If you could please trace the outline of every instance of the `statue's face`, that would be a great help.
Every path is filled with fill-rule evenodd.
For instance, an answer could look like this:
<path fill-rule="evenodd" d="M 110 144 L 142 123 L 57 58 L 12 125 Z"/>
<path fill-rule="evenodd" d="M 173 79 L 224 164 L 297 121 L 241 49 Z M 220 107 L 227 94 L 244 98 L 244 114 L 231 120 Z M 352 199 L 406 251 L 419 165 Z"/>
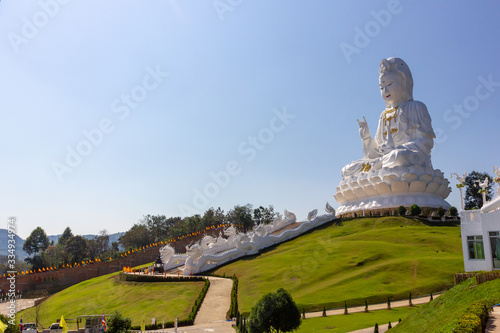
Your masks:
<path fill-rule="evenodd" d="M 392 71 L 383 75 L 379 80 L 379 84 L 381 91 L 381 95 L 384 100 L 386 104 L 392 107 L 398 106 L 406 97 L 405 89 L 404 85 L 403 78 L 399 73 Z"/>

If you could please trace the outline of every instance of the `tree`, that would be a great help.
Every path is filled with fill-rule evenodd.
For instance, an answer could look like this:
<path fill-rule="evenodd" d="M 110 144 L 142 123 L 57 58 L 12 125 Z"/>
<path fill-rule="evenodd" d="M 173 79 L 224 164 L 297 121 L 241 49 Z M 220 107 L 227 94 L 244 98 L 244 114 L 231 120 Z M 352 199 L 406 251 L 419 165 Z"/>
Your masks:
<path fill-rule="evenodd" d="M 227 217 L 228 221 L 233 224 L 238 225 L 242 225 L 245 232 L 253 228 L 254 224 L 252 217 L 252 205 L 248 204 L 244 206 L 238 205 L 228 212 Z"/>
<path fill-rule="evenodd" d="M 398 210 L 398 214 L 401 216 L 404 216 L 406 213 L 407 209 L 403 206 L 399 206 Z"/>
<path fill-rule="evenodd" d="M 88 252 L 88 248 L 86 239 L 79 235 L 71 237 L 67 240 L 66 247 L 66 251 L 69 257 L 69 261 L 78 263 L 82 261 L 87 258 Z"/>
<path fill-rule="evenodd" d="M 38 228 L 34 229 L 23 245 L 23 249 L 28 255 L 37 254 L 40 252 L 44 251 L 48 248 L 49 244 L 49 239 L 44 230 L 40 227 L 36 227 Z"/>
<path fill-rule="evenodd" d="M 151 244 L 153 242 L 153 238 L 151 234 L 146 225 L 140 224 L 135 224 L 132 228 L 119 238 L 119 242 L 125 250 L 141 247 Z"/>
<path fill-rule="evenodd" d="M 161 241 L 161 240 L 169 238 L 167 236 L 170 225 L 167 221 L 165 215 L 146 215 L 138 222 L 146 226 L 151 236 L 153 242 Z M 150 242 L 149 243 L 144 245 L 148 245 Z"/>
<path fill-rule="evenodd" d="M 449 208 L 448 213 L 450 216 L 454 217 L 458 215 L 458 209 L 455 207 L 453 206 Z"/>
<path fill-rule="evenodd" d="M 248 321 L 248 328 L 250 333 L 260 333 L 269 332 L 273 330 L 277 333 L 282 332 L 290 332 L 296 330 L 301 324 L 300 312 L 290 294 L 282 288 L 279 288 L 276 293 L 268 293 L 261 298 L 252 309 Z"/>
<path fill-rule="evenodd" d="M 5 333 L 15 333 L 20 332 L 19 326 L 17 325 L 11 325 L 8 323 L 10 319 L 4 315 L 2 314 L 0 314 L 0 321 L 2 321 L 7 327 L 4 332 Z"/>
<path fill-rule="evenodd" d="M 131 332 L 131 325 L 132 323 L 130 318 L 123 316 L 121 312 L 117 310 L 108 318 L 107 324 L 108 326 L 107 332 L 110 333 L 127 333 Z"/>
<path fill-rule="evenodd" d="M 478 185 L 477 181 L 484 182 L 487 176 L 489 180 L 489 184 L 486 190 L 486 200 L 490 201 L 493 195 L 493 190 L 492 186 L 493 182 L 493 178 L 488 173 L 484 172 L 483 173 L 475 171 L 470 172 L 465 179 L 465 186 L 466 190 L 465 195 L 465 209 L 468 210 L 475 208 L 480 208 L 483 206 L 483 202 L 482 195 L 479 191 L 481 189 Z"/>
<path fill-rule="evenodd" d="M 97 236 L 92 239 L 87 241 L 89 257 L 92 259 L 98 258 L 103 259 L 107 257 L 110 251 L 109 242 L 109 235 L 107 230 L 101 230 L 98 237 Z"/>
<path fill-rule="evenodd" d="M 437 214 L 439 217 L 443 217 L 444 216 L 446 212 L 444 208 L 441 206 L 440 206 L 437 211 Z"/>
<path fill-rule="evenodd" d="M 65 245 L 68 239 L 72 237 L 73 237 L 73 235 L 71 230 L 68 226 L 64 231 L 62 235 L 58 238 L 58 244 Z"/>
<path fill-rule="evenodd" d="M 276 213 L 274 212 L 274 208 L 271 204 L 268 208 L 262 207 L 264 206 L 259 206 L 259 208 L 254 209 L 253 213 L 253 217 L 254 223 L 258 225 L 261 224 L 271 224 L 274 220 Z"/>
<path fill-rule="evenodd" d="M 419 216 L 422 211 L 420 207 L 418 205 L 414 204 L 410 207 L 410 215 L 413 216 Z"/>
<path fill-rule="evenodd" d="M 34 229 L 23 245 L 23 250 L 30 256 L 24 260 L 31 265 L 33 269 L 38 269 L 44 267 L 44 262 L 42 252 L 48 248 L 49 244 L 49 239 L 44 230 L 40 227 L 36 227 L 38 228 Z"/>

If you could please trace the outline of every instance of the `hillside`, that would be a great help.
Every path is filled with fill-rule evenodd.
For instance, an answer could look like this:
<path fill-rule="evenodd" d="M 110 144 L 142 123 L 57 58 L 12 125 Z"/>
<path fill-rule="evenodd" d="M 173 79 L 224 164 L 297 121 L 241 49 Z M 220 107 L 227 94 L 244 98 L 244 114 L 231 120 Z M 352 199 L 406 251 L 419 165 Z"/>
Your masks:
<path fill-rule="evenodd" d="M 437 299 L 427 304 L 422 306 L 411 314 L 391 331 L 396 332 L 452 332 L 461 317 L 467 312 L 467 308 L 472 304 L 479 301 L 486 301 L 490 307 L 500 302 L 500 280 L 494 280 L 476 286 L 474 281 L 468 280 L 456 286 Z"/>
<path fill-rule="evenodd" d="M 67 320 L 71 329 L 76 329 L 76 324 L 73 323 L 76 316 L 91 314 L 95 315 L 110 314 L 117 310 L 132 319 L 132 325 L 140 325 L 143 315 L 147 320 L 147 324 L 151 323 L 151 318 L 156 318 L 157 322 L 174 320 L 178 317 L 182 319 L 188 316 L 195 301 L 203 287 L 204 282 L 164 282 L 146 283 L 128 282 L 120 281 L 117 272 L 85 281 L 65 289 L 49 297 L 39 307 L 39 315 L 44 328 L 48 327 L 63 315 Z M 20 312 L 24 322 L 34 322 L 36 317 L 36 308 L 31 308 Z"/>
<path fill-rule="evenodd" d="M 8 250 L 8 242 L 9 238 L 8 235 L 8 230 L 6 229 L 0 229 L 0 256 L 5 256 L 9 255 Z M 23 261 L 27 256 L 26 252 L 23 251 L 23 248 L 24 240 L 19 237 L 20 236 L 15 235 L 15 239 L 16 250 L 15 254 L 18 261 Z"/>
<path fill-rule="evenodd" d="M 450 227 L 428 226 L 415 219 L 399 217 L 345 219 L 339 224 L 330 224 L 293 240 L 270 249 L 260 254 L 231 263 L 216 270 L 215 274 L 236 275 L 239 279 L 239 306 L 241 312 L 249 312 L 254 303 L 266 293 L 282 287 L 289 291 L 300 308 L 304 307 L 308 310 L 322 310 L 324 305 L 327 308 L 342 307 L 345 300 L 349 306 L 364 304 L 365 297 L 371 303 L 386 302 L 389 295 L 393 300 L 408 297 L 410 292 L 415 296 L 444 290 L 453 285 L 453 273 L 463 271 L 462 251 L 459 227 Z"/>

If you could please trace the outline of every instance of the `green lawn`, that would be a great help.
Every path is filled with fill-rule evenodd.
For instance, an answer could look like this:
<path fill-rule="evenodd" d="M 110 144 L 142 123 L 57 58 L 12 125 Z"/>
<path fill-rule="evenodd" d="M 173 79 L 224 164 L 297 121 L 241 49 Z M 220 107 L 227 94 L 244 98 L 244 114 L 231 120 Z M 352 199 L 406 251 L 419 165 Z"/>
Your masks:
<path fill-rule="evenodd" d="M 482 300 L 489 300 L 491 306 L 500 303 L 500 280 L 494 280 L 477 286 L 469 281 L 463 282 L 430 303 L 421 306 L 419 310 L 414 312 L 410 315 L 390 332 L 452 332 L 459 319 L 466 311 L 469 306 L 475 302 Z"/>
<path fill-rule="evenodd" d="M 328 225 L 257 255 L 233 262 L 216 270 L 216 274 L 236 275 L 239 279 L 239 308 L 242 313 L 249 312 L 251 308 L 264 294 L 282 287 L 289 291 L 300 309 L 305 307 L 307 311 L 344 306 L 344 300 L 350 306 L 363 304 L 366 297 L 369 303 L 385 302 L 389 294 L 393 300 L 407 298 L 410 292 L 415 296 L 443 290 L 453 285 L 453 273 L 463 271 L 463 262 L 459 227 L 446 227 L 428 226 L 415 219 L 396 217 L 345 219 L 341 225 Z"/>
<path fill-rule="evenodd" d="M 374 327 L 377 322 L 380 325 L 386 324 L 390 321 L 393 323 L 398 321 L 400 319 L 404 320 L 409 315 L 417 310 L 418 306 L 406 307 L 394 308 L 391 310 L 385 310 L 371 311 L 367 313 L 355 313 L 347 315 L 336 315 L 327 317 L 311 318 L 303 320 L 298 332 L 299 333 L 320 332 L 337 333 L 349 332 L 370 327 Z"/>
<path fill-rule="evenodd" d="M 51 296 L 40 305 L 40 314 L 42 325 L 47 328 L 63 315 L 68 324 L 70 329 L 76 329 L 76 324 L 71 324 L 71 319 L 75 319 L 79 315 L 95 315 L 110 314 L 116 310 L 120 310 L 124 315 L 132 319 L 132 325 L 140 325 L 143 315 L 145 315 L 146 323 L 151 323 L 151 318 L 155 317 L 157 322 L 175 320 L 175 316 L 182 320 L 188 316 L 195 301 L 204 286 L 204 282 L 184 282 L 178 283 L 170 282 L 140 283 L 119 281 L 119 272 L 88 280 L 68 288 Z M 31 308 L 21 312 L 23 322 L 35 322 L 35 308 Z"/>

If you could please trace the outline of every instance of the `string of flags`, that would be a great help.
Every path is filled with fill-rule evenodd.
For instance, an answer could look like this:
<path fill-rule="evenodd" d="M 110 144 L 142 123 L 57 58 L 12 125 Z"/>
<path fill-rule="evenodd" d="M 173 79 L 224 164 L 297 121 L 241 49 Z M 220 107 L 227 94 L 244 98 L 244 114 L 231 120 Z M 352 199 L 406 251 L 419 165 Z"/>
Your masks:
<path fill-rule="evenodd" d="M 167 245 L 167 244 L 197 236 L 207 231 L 214 230 L 231 226 L 232 225 L 227 223 L 225 224 L 221 224 L 209 226 L 205 227 L 205 230 L 201 231 L 192 232 L 175 238 L 170 239 L 166 241 L 155 242 L 148 245 L 120 253 L 120 258 L 123 258 L 134 253 L 144 251 L 148 249 L 162 245 Z M 0 278 L 5 278 L 13 276 L 18 276 L 55 271 L 62 269 L 74 268 L 91 264 L 98 263 L 102 262 L 100 258 L 96 258 L 93 260 L 87 260 L 79 262 L 69 263 L 63 263 L 60 267 L 54 266 L 45 267 L 37 269 L 23 270 L 19 272 L 13 273 L 7 273 L 0 276 Z M 242 228 L 244 225 L 234 225 L 232 226 Z M 111 261 L 116 260 L 111 257 L 106 261 Z M 4 333 L 1 330 L 1 323 L 0 326 L 0 333 Z"/>

